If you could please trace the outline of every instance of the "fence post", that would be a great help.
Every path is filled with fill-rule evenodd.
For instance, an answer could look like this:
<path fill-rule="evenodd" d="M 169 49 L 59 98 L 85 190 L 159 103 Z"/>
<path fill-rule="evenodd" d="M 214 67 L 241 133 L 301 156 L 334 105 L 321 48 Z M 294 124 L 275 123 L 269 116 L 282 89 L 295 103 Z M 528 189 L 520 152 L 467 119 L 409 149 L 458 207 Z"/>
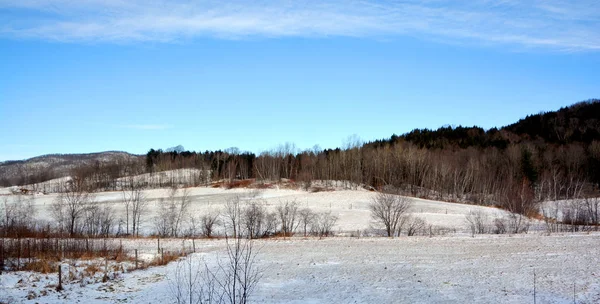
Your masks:
<path fill-rule="evenodd" d="M 138 249 L 133 250 L 135 251 L 135 269 L 138 269 Z"/>
<path fill-rule="evenodd" d="M 108 280 L 108 257 L 105 256 L 105 270 L 103 280 L 103 282 L 107 282 Z"/>
<path fill-rule="evenodd" d="M 20 270 L 21 251 L 21 250 L 21 238 L 17 239 L 17 270 Z"/>
<path fill-rule="evenodd" d="M 0 241 L 0 275 L 2 274 L 4 267 L 4 239 L 3 237 Z"/>
<path fill-rule="evenodd" d="M 63 290 L 62 283 L 62 266 L 59 262 L 58 269 L 58 275 L 59 283 L 58 281 L 57 291 L 59 291 Z"/>
<path fill-rule="evenodd" d="M 533 270 L 533 304 L 536 304 L 536 297 L 535 299 L 536 294 L 534 293 L 536 293 L 535 286 L 535 267 Z"/>
<path fill-rule="evenodd" d="M 194 237 L 193 239 L 192 237 L 193 250 L 194 254 L 196 252 L 195 241 Z"/>
<path fill-rule="evenodd" d="M 160 248 L 161 250 L 160 245 L 160 237 L 158 237 L 157 240 L 157 250 L 159 254 L 160 252 Z"/>
<path fill-rule="evenodd" d="M 28 259 L 28 263 L 31 263 L 31 250 L 30 241 L 28 238 L 27 243 L 27 247 Z"/>
<path fill-rule="evenodd" d="M 161 248 L 161 264 L 164 264 L 164 248 Z"/>

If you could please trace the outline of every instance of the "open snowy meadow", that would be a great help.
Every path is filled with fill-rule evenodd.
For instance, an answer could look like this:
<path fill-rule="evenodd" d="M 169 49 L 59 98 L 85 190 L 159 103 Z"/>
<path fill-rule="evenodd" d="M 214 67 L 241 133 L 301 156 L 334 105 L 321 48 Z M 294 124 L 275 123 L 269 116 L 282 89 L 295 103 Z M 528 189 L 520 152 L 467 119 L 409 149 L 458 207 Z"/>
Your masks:
<path fill-rule="evenodd" d="M 534 303 L 534 271 L 537 303 L 598 303 L 600 299 L 600 234 L 571 234 L 546 236 L 535 234 L 514 236 L 440 237 L 362 238 L 338 237 L 320 239 L 298 238 L 255 241 L 255 247 L 258 251 L 256 264 L 262 276 L 250 301 L 258 303 Z M 124 273 L 109 281 L 84 285 L 77 282 L 67 284 L 64 291 L 56 292 L 51 286 L 57 282 L 56 274 L 42 274 L 26 272 L 13 272 L 0 276 L 1 287 L 0 302 L 12 303 L 174 303 L 173 281 L 176 277 L 177 261 L 167 265 Z M 196 241 L 197 253 L 188 256 L 200 265 L 213 265 L 218 258 L 226 255 L 224 240 Z M 155 247 L 155 242 L 147 241 L 128 241 L 125 246 L 144 247 L 137 242 L 147 242 L 146 247 Z M 170 246 L 181 246 L 181 240 L 170 241 Z"/>
<path fill-rule="evenodd" d="M 598 303 L 600 299 L 600 233 L 568 233 L 547 235 L 539 223 L 534 222 L 528 234 L 478 235 L 472 238 L 464 217 L 475 210 L 485 214 L 489 220 L 505 216 L 507 212 L 494 208 L 409 198 L 412 202 L 410 215 L 424 219 L 436 233 L 390 238 L 380 236 L 381 231 L 371 217 L 368 207 L 376 193 L 364 190 L 343 190 L 316 192 L 282 189 L 247 190 L 198 187 L 187 190 L 191 202 L 188 213 L 193 215 L 222 210 L 227 200 L 236 197 L 243 201 L 260 201 L 270 211 L 286 201 L 294 201 L 302 208 L 306 207 L 318 212 L 330 212 L 339 219 L 333 227 L 334 237 L 304 237 L 298 232 L 296 236 L 254 240 L 255 266 L 261 276 L 249 300 L 255 303 L 534 303 L 568 303 Z M 0 303 L 174 303 L 179 269 L 189 259 L 193 271 L 216 267 L 228 256 L 225 239 L 197 239 L 193 242 L 189 239 L 161 239 L 159 245 L 154 237 L 136 238 L 114 239 L 129 252 L 137 249 L 141 260 L 150 260 L 158 255 L 157 246 L 170 250 L 190 251 L 193 246 L 197 252 L 166 265 L 133 270 L 130 261 L 111 262 L 111 267 L 118 269 L 108 280 L 87 280 L 80 276 L 76 261 L 65 261 L 62 267 L 70 274 L 61 292 L 56 291 L 57 273 L 42 274 L 24 271 L 3 273 L 0 277 Z M 144 190 L 149 205 L 142 217 L 141 232 L 146 235 L 153 233 L 153 219 L 158 211 L 158 205 L 171 194 L 170 189 Z M 94 194 L 94 203 L 112 205 L 117 215 L 124 213 L 122 192 L 103 192 Z M 52 223 L 50 207 L 57 198 L 56 194 L 34 196 L 37 218 Z M 3 195 L 1 199 L 16 200 L 17 195 Z"/>
<path fill-rule="evenodd" d="M 224 208 L 227 201 L 234 198 L 239 198 L 242 203 L 252 201 L 258 202 L 265 206 L 267 210 L 274 211 L 276 207 L 286 202 L 296 202 L 299 208 L 308 208 L 316 212 L 329 212 L 338 218 L 333 230 L 337 234 L 372 233 L 373 224 L 368 206 L 375 196 L 375 192 L 364 190 L 342 190 L 315 192 L 285 189 L 230 189 L 202 187 L 187 188 L 187 194 L 190 201 L 189 214 L 204 214 L 208 212 L 221 212 Z M 467 232 L 465 216 L 471 212 L 481 211 L 491 219 L 497 218 L 507 215 L 504 210 L 473 205 L 459 204 L 413 198 L 407 198 L 413 203 L 408 212 L 423 219 L 434 227 L 443 228 L 458 232 Z M 152 234 L 154 230 L 154 220 L 159 210 L 161 203 L 168 199 L 171 194 L 172 189 L 152 189 L 143 191 L 144 198 L 149 202 L 142 215 L 140 226 L 140 234 Z M 51 207 L 60 195 L 54 193 L 46 195 L 38 194 L 33 196 L 33 203 L 37 212 L 36 218 L 49 223 L 53 222 Z M 98 205 L 109 205 L 114 209 L 117 218 L 124 217 L 125 211 L 122 192 L 101 192 L 93 194 L 93 202 Z M 16 195 L 0 195 L 0 201 L 6 197 L 9 203 L 20 198 Z M 183 195 L 183 190 L 179 189 L 175 194 L 175 199 Z M 10 193 L 5 187 L 3 193 Z"/>

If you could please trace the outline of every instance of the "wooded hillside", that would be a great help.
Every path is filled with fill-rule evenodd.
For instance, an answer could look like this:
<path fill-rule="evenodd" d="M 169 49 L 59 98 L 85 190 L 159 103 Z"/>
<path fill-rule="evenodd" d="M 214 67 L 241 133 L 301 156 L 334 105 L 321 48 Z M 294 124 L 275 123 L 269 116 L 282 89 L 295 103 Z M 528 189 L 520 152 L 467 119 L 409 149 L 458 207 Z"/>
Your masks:
<path fill-rule="evenodd" d="M 173 149 L 168 151 L 150 149 L 143 161 L 121 163 L 119 170 L 111 169 L 109 174 L 100 169 L 108 164 L 96 164 L 97 168 L 77 169 L 80 175 L 97 177 L 89 179 L 102 181 L 102 187 L 115 188 L 114 179 L 128 174 L 152 173 L 183 168 L 194 168 L 206 175 L 192 180 L 190 184 L 221 180 L 231 183 L 236 180 L 255 179 L 259 183 L 269 183 L 287 179 L 300 183 L 308 189 L 314 180 L 344 181 L 349 188 L 362 186 L 372 189 L 391 188 L 409 195 L 430 198 L 498 206 L 514 212 L 529 213 L 534 202 L 597 195 L 600 179 L 600 100 L 588 100 L 555 111 L 531 115 L 509 126 L 487 130 L 477 127 L 443 127 L 436 130 L 417 129 L 402 135 L 366 143 L 351 138 L 344 147 L 335 149 L 298 151 L 293 144 L 286 144 L 257 155 L 232 148 L 226 150 L 198 152 Z"/>

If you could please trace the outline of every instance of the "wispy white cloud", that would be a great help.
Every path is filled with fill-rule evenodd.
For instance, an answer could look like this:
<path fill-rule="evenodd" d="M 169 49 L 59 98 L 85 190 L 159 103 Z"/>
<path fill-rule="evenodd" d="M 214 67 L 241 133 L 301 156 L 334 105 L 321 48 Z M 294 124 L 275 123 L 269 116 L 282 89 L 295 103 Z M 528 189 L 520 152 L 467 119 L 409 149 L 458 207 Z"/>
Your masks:
<path fill-rule="evenodd" d="M 528 1 L 506 0 L 453 1 L 447 0 L 406 0 L 402 1 L 334 0 L 308 1 L 228 1 L 104 0 L 0 0 L 0 35 L 5 37 L 30 38 L 71 42 L 136 42 L 140 41 L 169 42 L 204 37 L 228 39 L 242 39 L 250 37 L 326 37 L 331 36 L 384 37 L 401 35 L 463 43 L 507 44 L 530 48 L 541 48 L 568 51 L 600 51 L 600 2 L 593 0 L 532 0 Z"/>
<path fill-rule="evenodd" d="M 172 127 L 168 125 L 148 124 L 135 124 L 133 125 L 123 125 L 118 127 L 129 129 L 144 130 L 162 130 L 169 129 Z"/>

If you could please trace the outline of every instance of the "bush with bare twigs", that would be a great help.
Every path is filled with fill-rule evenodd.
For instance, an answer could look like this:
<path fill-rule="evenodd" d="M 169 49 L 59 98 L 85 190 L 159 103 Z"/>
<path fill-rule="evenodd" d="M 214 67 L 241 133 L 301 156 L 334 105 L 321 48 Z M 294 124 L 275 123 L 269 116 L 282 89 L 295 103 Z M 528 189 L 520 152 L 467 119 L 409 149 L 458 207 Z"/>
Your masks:
<path fill-rule="evenodd" d="M 216 267 L 211 267 L 202 260 L 189 256 L 179 261 L 174 273 L 169 276 L 169 286 L 176 303 L 198 303 L 241 304 L 248 303 L 262 276 L 262 272 L 256 265 L 257 251 L 252 240 L 243 240 L 239 238 L 226 239 L 226 256 L 224 260 L 218 260 Z"/>
<path fill-rule="evenodd" d="M 407 198 L 388 193 L 380 192 L 372 199 L 372 201 L 369 205 L 372 218 L 379 224 L 383 226 L 388 237 L 393 237 L 398 231 L 402 216 L 409 210 L 412 204 Z"/>

